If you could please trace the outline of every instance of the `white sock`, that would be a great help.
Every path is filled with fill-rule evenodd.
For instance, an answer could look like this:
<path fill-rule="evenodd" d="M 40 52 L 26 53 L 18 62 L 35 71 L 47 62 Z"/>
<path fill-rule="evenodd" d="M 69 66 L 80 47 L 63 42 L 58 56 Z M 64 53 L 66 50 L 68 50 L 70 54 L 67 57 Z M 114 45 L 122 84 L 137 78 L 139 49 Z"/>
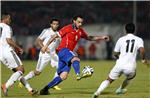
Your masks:
<path fill-rule="evenodd" d="M 24 78 L 26 80 L 28 80 L 34 77 L 35 75 L 34 71 L 32 71 L 28 73 Z"/>
<path fill-rule="evenodd" d="M 54 77 L 53 78 L 53 79 L 58 76 L 58 74 L 56 70 Z"/>
<path fill-rule="evenodd" d="M 26 87 L 28 91 L 32 91 L 33 90 L 30 85 L 25 79 L 24 77 L 20 77 L 20 81 L 25 87 L 25 89 Z"/>
<path fill-rule="evenodd" d="M 6 83 L 6 88 L 8 88 L 13 85 L 16 80 L 22 75 L 22 72 L 20 71 L 16 71 L 18 72 L 13 73 L 9 79 Z"/>
<path fill-rule="evenodd" d="M 102 82 L 98 89 L 95 93 L 95 95 L 100 95 L 102 91 L 106 88 L 107 88 L 110 83 L 110 81 L 106 80 Z"/>

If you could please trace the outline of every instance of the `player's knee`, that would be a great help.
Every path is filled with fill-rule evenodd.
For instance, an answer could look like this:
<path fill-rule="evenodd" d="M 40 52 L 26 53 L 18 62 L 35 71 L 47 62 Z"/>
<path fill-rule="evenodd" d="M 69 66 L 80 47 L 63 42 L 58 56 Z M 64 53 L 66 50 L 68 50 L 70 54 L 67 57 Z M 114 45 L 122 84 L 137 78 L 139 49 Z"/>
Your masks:
<path fill-rule="evenodd" d="M 134 75 L 129 75 L 127 76 L 127 80 L 131 80 L 135 78 L 136 74 L 132 74 Z"/>
<path fill-rule="evenodd" d="M 115 80 L 113 79 L 112 79 L 109 77 L 106 79 L 111 83 Z"/>
<path fill-rule="evenodd" d="M 22 66 L 20 66 L 16 68 L 16 71 L 21 71 L 23 75 L 25 72 L 24 67 Z"/>
<path fill-rule="evenodd" d="M 66 72 L 64 72 L 60 74 L 60 78 L 63 80 L 66 80 L 68 76 L 68 73 Z"/>
<path fill-rule="evenodd" d="M 41 72 L 39 71 L 34 71 L 34 74 L 37 76 L 41 74 Z"/>
<path fill-rule="evenodd" d="M 79 61 L 80 63 L 80 59 L 79 58 L 75 56 L 75 57 L 72 58 L 71 63 L 73 63 L 75 61 Z"/>

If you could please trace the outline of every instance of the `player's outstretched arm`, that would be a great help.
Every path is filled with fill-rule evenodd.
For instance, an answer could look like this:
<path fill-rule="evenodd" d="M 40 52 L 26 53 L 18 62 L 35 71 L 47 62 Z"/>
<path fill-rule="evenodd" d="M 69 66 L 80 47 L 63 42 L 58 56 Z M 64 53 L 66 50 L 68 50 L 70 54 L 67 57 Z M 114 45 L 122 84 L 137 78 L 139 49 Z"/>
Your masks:
<path fill-rule="evenodd" d="M 142 47 L 139 49 L 140 53 L 142 59 L 141 62 L 148 67 L 150 67 L 150 63 L 145 59 L 145 51 L 144 47 Z"/>
<path fill-rule="evenodd" d="M 41 50 L 42 53 L 45 53 L 48 47 L 55 39 L 59 37 L 56 33 L 55 35 L 52 36 L 48 41 L 45 46 L 42 47 Z"/>
<path fill-rule="evenodd" d="M 21 55 L 23 53 L 23 49 L 18 46 L 20 45 L 17 45 L 15 41 L 11 38 L 6 38 L 7 43 L 15 49 L 17 49 L 17 50 Z"/>
<path fill-rule="evenodd" d="M 92 41 L 96 41 L 101 40 L 109 41 L 109 36 L 88 36 L 88 40 Z"/>

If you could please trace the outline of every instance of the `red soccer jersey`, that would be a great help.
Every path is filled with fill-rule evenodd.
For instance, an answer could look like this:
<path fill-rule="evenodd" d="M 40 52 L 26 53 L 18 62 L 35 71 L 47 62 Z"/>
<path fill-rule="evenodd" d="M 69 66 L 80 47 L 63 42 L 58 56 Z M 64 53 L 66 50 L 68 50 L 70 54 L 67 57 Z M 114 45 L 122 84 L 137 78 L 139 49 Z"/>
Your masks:
<path fill-rule="evenodd" d="M 68 25 L 59 30 L 59 33 L 62 39 L 61 43 L 60 44 L 57 49 L 58 51 L 62 49 L 63 48 L 67 48 L 72 51 L 73 51 L 77 43 L 80 39 L 80 38 L 84 38 L 87 39 L 88 37 L 87 33 L 82 29 L 81 28 L 77 30 L 76 31 L 72 24 L 71 24 L 69 25 Z"/>

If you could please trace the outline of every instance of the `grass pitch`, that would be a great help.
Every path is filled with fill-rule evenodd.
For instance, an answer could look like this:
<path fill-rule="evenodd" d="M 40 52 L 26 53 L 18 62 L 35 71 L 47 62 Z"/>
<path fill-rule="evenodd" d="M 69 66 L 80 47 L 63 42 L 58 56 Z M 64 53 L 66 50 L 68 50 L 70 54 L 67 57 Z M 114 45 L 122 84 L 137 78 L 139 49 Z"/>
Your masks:
<path fill-rule="evenodd" d="M 73 68 L 72 68 L 70 73 L 68 79 L 64 81 L 59 85 L 62 89 L 61 91 L 56 91 L 52 89 L 49 90 L 51 94 L 49 95 L 40 95 L 35 97 L 38 98 L 91 98 L 92 94 L 96 91 L 102 81 L 108 77 L 109 72 L 112 68 L 115 63 L 115 61 L 81 61 L 81 70 L 85 65 L 89 65 L 92 66 L 94 69 L 94 74 L 89 78 L 83 79 L 80 81 L 76 81 L 76 76 L 75 76 Z M 124 76 L 123 76 L 113 83 L 104 91 L 100 97 L 101 98 L 150 98 L 150 69 L 149 69 L 145 66 L 139 62 L 138 63 L 137 70 L 137 74 L 135 78 L 132 82 L 127 88 L 128 90 L 126 94 L 122 95 L 117 95 L 116 96 L 115 91 L 119 86 L 122 82 L 124 78 Z M 43 71 L 41 75 L 30 80 L 29 81 L 32 87 L 40 91 L 40 89 L 46 85 L 49 81 L 51 81 L 55 72 L 55 68 L 52 68 L 49 64 Z M 29 95 L 26 89 L 24 88 L 18 88 L 18 82 L 16 82 L 13 86 L 13 87 L 9 89 L 8 93 L 8 97 L 4 97 L 2 93 L 1 92 L 1 97 L 4 98 L 34 98 L 34 96 Z M 12 73 L 10 70 L 5 67 L 6 66 L 1 65 L 1 77 L 2 83 L 3 83 L 9 78 Z M 34 69 L 35 69 L 37 61 L 23 61 L 23 62 L 25 69 L 25 75 L 30 71 Z"/>

